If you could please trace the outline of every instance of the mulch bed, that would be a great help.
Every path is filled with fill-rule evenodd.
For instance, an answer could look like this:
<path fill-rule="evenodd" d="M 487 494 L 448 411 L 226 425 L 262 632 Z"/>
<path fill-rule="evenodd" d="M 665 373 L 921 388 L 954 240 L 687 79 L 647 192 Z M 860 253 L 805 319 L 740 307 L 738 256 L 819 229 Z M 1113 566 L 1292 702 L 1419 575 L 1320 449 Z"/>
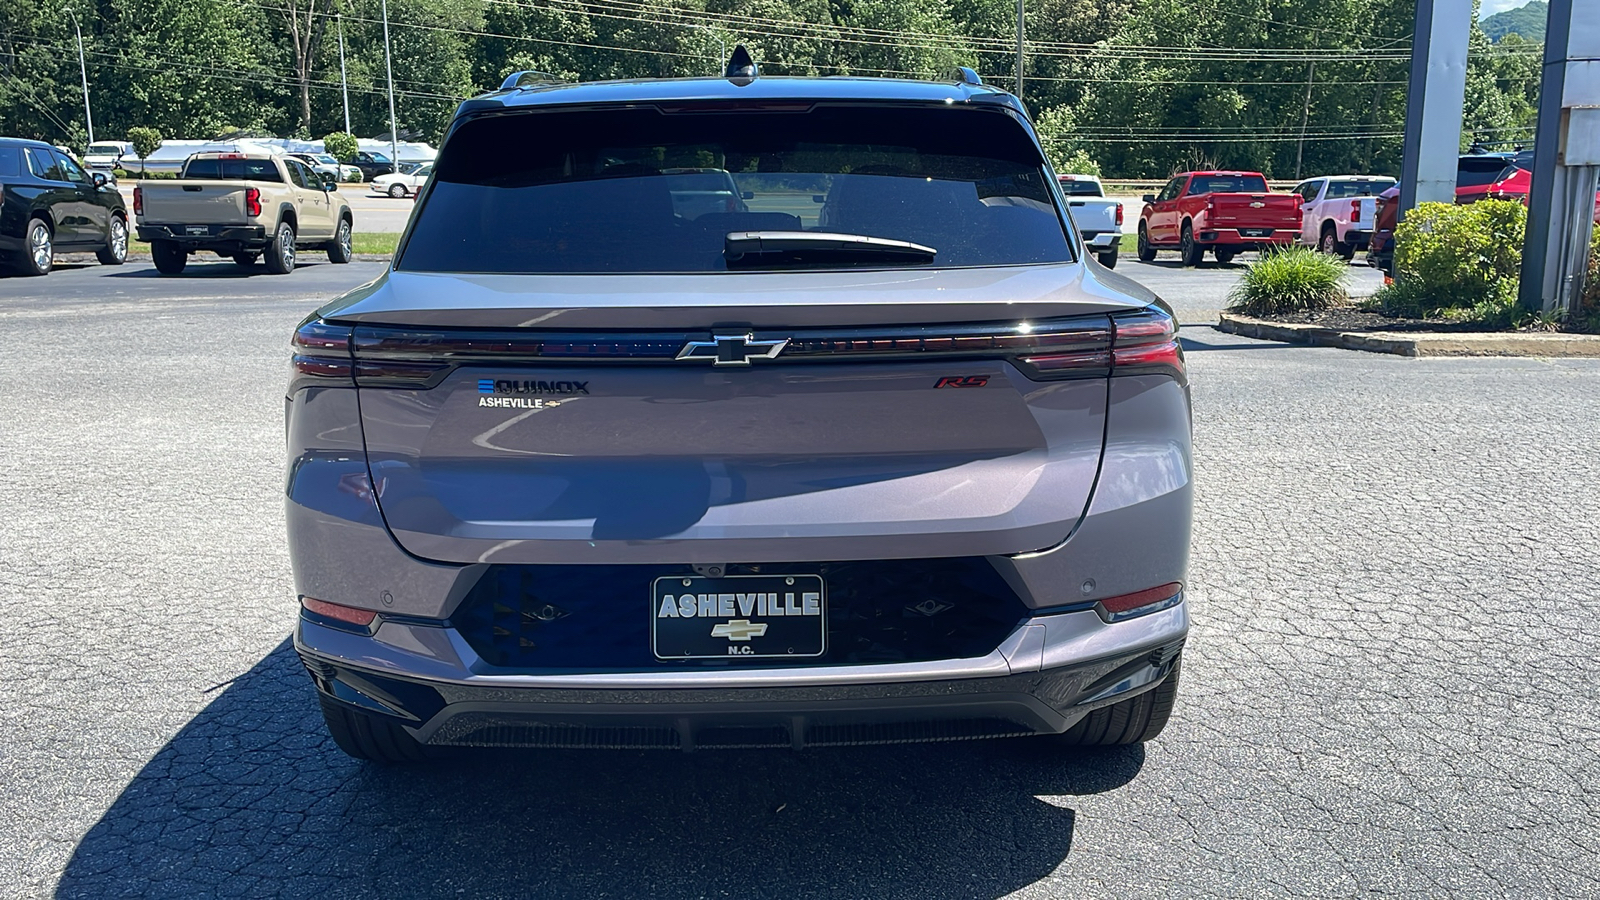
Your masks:
<path fill-rule="evenodd" d="M 1415 318 L 1393 317 L 1355 307 L 1349 306 L 1311 312 L 1299 312 L 1254 316 L 1264 321 L 1294 324 L 1307 324 L 1340 331 L 1463 333 L 1481 332 L 1485 330 L 1482 324 L 1448 319 L 1441 317 Z"/>

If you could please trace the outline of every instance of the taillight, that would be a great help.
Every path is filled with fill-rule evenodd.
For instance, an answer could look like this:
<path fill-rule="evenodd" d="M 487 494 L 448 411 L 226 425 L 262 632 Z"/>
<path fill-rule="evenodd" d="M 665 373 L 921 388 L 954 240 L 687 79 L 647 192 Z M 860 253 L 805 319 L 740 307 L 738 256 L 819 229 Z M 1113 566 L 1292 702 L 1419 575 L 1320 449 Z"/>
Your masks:
<path fill-rule="evenodd" d="M 142 215 L 142 187 L 137 185 L 134 189 L 133 196 L 134 211 L 136 215 Z"/>
<path fill-rule="evenodd" d="M 344 625 L 355 626 L 364 630 L 369 628 L 376 618 L 376 611 L 349 607 L 303 596 L 301 600 L 303 612 L 321 619 L 327 620 Z"/>
<path fill-rule="evenodd" d="M 1099 600 L 1096 609 L 1104 620 L 1113 622 L 1145 615 L 1173 607 L 1182 601 L 1182 584 L 1171 583 L 1137 592 Z"/>
<path fill-rule="evenodd" d="M 245 193 L 245 211 L 247 216 L 252 217 L 257 217 L 261 215 L 262 211 L 260 189 L 248 186 Z"/>
<path fill-rule="evenodd" d="M 1124 222 L 1124 208 L 1122 203 L 1117 202 L 1115 206 L 1115 224 L 1121 226 Z"/>
<path fill-rule="evenodd" d="M 1176 338 L 1177 326 L 1172 316 L 1159 307 L 1149 307 L 1140 311 L 1112 317 L 1111 347 L 1107 349 L 1089 349 L 1024 357 L 1021 361 L 1045 377 L 1090 373 L 1085 370 L 1108 370 L 1114 375 L 1159 373 L 1171 375 L 1181 381 L 1186 379 L 1182 350 Z"/>
<path fill-rule="evenodd" d="M 1351 207 L 1350 222 L 1357 223 L 1361 222 L 1361 200 L 1351 200 Z"/>
<path fill-rule="evenodd" d="M 290 344 L 294 352 L 291 361 L 292 373 L 289 391 L 291 395 L 301 388 L 318 386 L 333 387 L 350 387 L 354 385 L 352 360 L 350 351 L 351 331 L 349 327 L 329 324 L 313 316 L 304 321 L 294 334 Z"/>

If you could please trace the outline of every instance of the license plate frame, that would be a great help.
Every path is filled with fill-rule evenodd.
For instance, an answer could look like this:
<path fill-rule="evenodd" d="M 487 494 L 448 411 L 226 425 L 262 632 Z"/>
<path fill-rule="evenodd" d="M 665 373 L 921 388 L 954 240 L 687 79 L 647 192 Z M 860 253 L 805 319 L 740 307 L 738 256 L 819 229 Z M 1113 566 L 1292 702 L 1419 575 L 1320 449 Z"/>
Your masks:
<path fill-rule="evenodd" d="M 1243 237 L 1262 238 L 1270 237 L 1274 229 L 1268 228 L 1242 228 L 1238 230 Z"/>
<path fill-rule="evenodd" d="M 815 573 L 785 573 L 781 574 L 731 575 L 715 578 L 692 575 L 659 576 L 652 581 L 649 606 L 651 651 L 657 659 L 671 661 L 697 659 L 743 660 L 819 658 L 827 653 L 827 603 L 825 579 Z"/>

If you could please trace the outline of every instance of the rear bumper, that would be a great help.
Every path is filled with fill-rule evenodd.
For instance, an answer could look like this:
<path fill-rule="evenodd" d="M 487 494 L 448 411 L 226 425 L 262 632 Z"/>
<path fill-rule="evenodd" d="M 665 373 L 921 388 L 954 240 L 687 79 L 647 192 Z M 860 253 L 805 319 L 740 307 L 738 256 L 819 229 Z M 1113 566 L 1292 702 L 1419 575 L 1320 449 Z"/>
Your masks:
<path fill-rule="evenodd" d="M 1179 605 L 1131 620 L 1106 624 L 1093 610 L 1034 617 L 1022 622 L 998 648 L 983 657 L 922 663 L 762 669 L 715 667 L 613 673 L 489 674 L 467 644 L 449 628 L 386 621 L 372 636 L 354 634 L 302 619 L 295 633 L 296 647 L 319 691 L 354 709 L 392 718 L 430 745 L 656 748 L 791 746 L 913 742 L 1062 732 L 1093 710 L 1157 687 L 1170 673 L 1188 630 L 1187 605 Z"/>
<path fill-rule="evenodd" d="M 1275 229 L 1266 235 L 1249 235 L 1242 233 L 1240 229 L 1208 229 L 1196 233 L 1198 242 L 1208 244 L 1238 245 L 1255 247 L 1274 245 L 1287 245 L 1295 243 L 1299 233 L 1298 229 Z M 1258 229 L 1245 229 L 1245 231 L 1254 231 Z"/>
<path fill-rule="evenodd" d="M 1084 231 L 1082 236 L 1085 243 L 1091 251 L 1102 252 L 1115 249 L 1119 246 L 1121 235 L 1119 231 L 1093 232 Z"/>
<path fill-rule="evenodd" d="M 140 224 L 137 228 L 138 238 L 147 242 L 161 240 L 174 242 L 186 249 L 215 249 L 220 246 L 254 247 L 266 245 L 269 241 L 266 227 L 262 225 L 213 225 L 197 226 Z M 189 233 L 194 228 L 206 228 L 202 234 Z"/>

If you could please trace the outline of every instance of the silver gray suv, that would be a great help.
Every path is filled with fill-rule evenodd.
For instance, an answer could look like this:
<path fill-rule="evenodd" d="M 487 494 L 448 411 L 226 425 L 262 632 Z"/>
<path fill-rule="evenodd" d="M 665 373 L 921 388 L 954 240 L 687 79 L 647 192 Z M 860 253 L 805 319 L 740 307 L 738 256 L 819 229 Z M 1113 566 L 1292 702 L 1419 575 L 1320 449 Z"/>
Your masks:
<path fill-rule="evenodd" d="M 966 72 L 953 83 L 761 77 L 748 65 L 723 78 L 522 86 L 520 80 L 461 106 L 389 272 L 320 309 L 297 330 L 288 398 L 288 527 L 300 612 L 295 640 L 337 745 L 357 758 L 404 763 L 449 746 L 660 748 L 787 747 L 1040 735 L 1071 745 L 1128 744 L 1156 736 L 1172 712 L 1188 618 L 1184 596 L 1191 523 L 1190 401 L 1172 313 L 1148 290 L 1089 261 L 1021 103 Z M 726 210 L 673 197 L 682 169 L 725 170 L 739 191 Z"/>

